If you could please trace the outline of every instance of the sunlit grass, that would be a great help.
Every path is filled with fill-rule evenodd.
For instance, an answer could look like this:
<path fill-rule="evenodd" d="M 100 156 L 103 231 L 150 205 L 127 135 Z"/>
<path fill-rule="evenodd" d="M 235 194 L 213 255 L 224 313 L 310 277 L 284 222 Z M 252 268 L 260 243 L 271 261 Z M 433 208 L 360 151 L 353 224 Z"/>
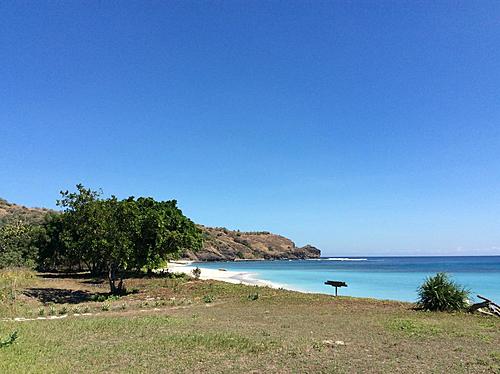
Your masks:
<path fill-rule="evenodd" d="M 127 280 L 131 287 L 137 288 L 138 292 L 114 299 L 105 297 L 99 282 L 88 282 L 88 278 L 56 278 L 35 278 L 36 286 L 84 291 L 91 295 L 83 302 L 71 303 L 57 302 L 45 303 L 20 295 L 13 304 L 24 303 L 19 311 L 37 318 L 68 316 L 58 320 L 8 321 L 0 322 L 0 337 L 5 338 L 17 330 L 17 340 L 0 350 L 0 373 L 45 372 L 57 373 L 78 372 L 208 372 L 399 372 L 403 373 L 457 371 L 493 372 L 498 368 L 498 347 L 500 343 L 500 320 L 462 313 L 438 313 L 415 311 L 412 305 L 406 303 L 299 293 L 276 289 L 185 279 L 140 278 Z M 324 344 L 339 341 L 345 344 Z"/>

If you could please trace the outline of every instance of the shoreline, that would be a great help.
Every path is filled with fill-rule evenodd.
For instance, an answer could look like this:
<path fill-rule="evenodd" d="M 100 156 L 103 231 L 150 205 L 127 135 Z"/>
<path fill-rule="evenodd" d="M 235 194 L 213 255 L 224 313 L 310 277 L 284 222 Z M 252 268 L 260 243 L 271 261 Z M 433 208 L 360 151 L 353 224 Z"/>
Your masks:
<path fill-rule="evenodd" d="M 443 269 L 452 275 L 457 282 L 472 290 L 471 297 L 478 293 L 494 300 L 500 300 L 500 295 L 495 287 L 499 274 L 495 266 L 500 258 L 496 256 L 478 256 L 473 260 L 448 260 L 450 256 L 440 258 L 436 255 L 436 260 L 415 260 L 384 258 L 385 264 L 369 257 L 362 258 L 332 257 L 319 259 L 323 264 L 316 265 L 317 259 L 304 260 L 302 264 L 291 264 L 295 260 L 269 261 L 277 264 L 247 265 L 234 266 L 232 261 L 219 261 L 205 262 L 184 259 L 168 262 L 168 268 L 170 272 L 184 273 L 192 276 L 192 270 L 199 268 L 201 272 L 200 279 L 220 281 L 230 283 L 283 289 L 308 294 L 320 294 L 333 295 L 332 289 L 323 287 L 323 279 L 338 279 L 348 283 L 350 287 L 342 295 L 351 297 L 414 303 L 417 297 L 416 288 L 429 276 Z M 290 270 L 290 278 L 284 272 L 270 271 L 275 270 Z M 398 282 L 399 286 L 396 290 L 393 282 Z M 469 271 L 462 271 L 466 265 Z M 372 261 L 371 265 L 364 261 Z"/>
<path fill-rule="evenodd" d="M 262 287 L 266 287 L 308 294 L 328 295 L 332 296 L 332 293 L 314 291 L 295 288 L 285 284 L 279 284 L 274 282 L 262 280 L 254 277 L 255 273 L 216 269 L 205 268 L 198 266 L 194 266 L 191 264 L 199 264 L 200 262 L 189 260 L 180 260 L 171 262 L 170 261 L 167 270 L 173 273 L 183 273 L 192 276 L 192 269 L 199 268 L 201 272 L 200 277 L 201 280 L 211 280 L 220 281 L 233 284 L 239 284 Z M 387 299 L 371 297 L 355 296 L 349 296 L 360 299 L 366 299 L 378 301 L 386 301 L 402 303 L 412 303 L 412 301 L 407 301 L 392 299 Z"/>
<path fill-rule="evenodd" d="M 192 275 L 191 271 L 197 267 L 201 270 L 201 279 L 209 279 L 236 284 L 280 288 L 305 294 L 334 294 L 331 288 L 323 285 L 325 280 L 334 279 L 345 282 L 350 286 L 341 294 L 345 296 L 413 303 L 417 300 L 417 288 L 428 277 L 440 271 L 446 271 L 460 284 L 472 291 L 471 296 L 473 300 L 476 293 L 484 295 L 493 300 L 500 300 L 500 294 L 497 285 L 500 274 L 497 266 L 500 262 L 500 256 L 475 256 L 468 259 L 463 257 L 452 260 L 447 257 L 429 259 L 387 258 L 362 258 L 330 257 L 326 259 L 299 261 L 290 260 L 284 261 L 262 261 L 237 265 L 230 261 L 203 262 L 185 259 L 169 262 L 168 267 L 171 272 L 178 272 Z"/>
<path fill-rule="evenodd" d="M 205 280 L 213 280 L 236 284 L 242 284 L 256 286 L 261 286 L 273 288 L 281 288 L 295 291 L 304 292 L 287 287 L 283 285 L 272 282 L 259 279 L 255 277 L 255 273 L 245 272 L 241 272 L 229 270 L 204 268 L 193 264 L 199 264 L 198 262 L 185 260 L 187 261 L 180 260 L 182 261 L 172 261 L 168 263 L 167 270 L 173 273 L 183 273 L 192 276 L 192 271 L 196 268 L 200 268 L 200 279 Z"/>

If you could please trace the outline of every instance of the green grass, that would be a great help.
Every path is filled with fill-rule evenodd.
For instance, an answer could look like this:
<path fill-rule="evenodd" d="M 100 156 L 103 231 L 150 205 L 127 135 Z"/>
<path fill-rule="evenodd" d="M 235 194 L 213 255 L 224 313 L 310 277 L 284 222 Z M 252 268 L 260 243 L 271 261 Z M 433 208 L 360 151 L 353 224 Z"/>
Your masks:
<path fill-rule="evenodd" d="M 407 336 L 414 337 L 436 336 L 443 333 L 444 329 L 435 323 L 430 323 L 425 321 L 421 321 L 413 319 L 403 319 L 397 318 L 389 322 L 388 327 L 393 331 L 402 333 Z"/>
<path fill-rule="evenodd" d="M 331 373 L 368 372 L 372 373 L 459 372 L 491 373 L 499 370 L 500 323 L 498 319 L 459 313 L 453 314 L 414 311 L 411 304 L 344 297 L 334 298 L 324 295 L 304 294 L 288 291 L 215 282 L 157 278 L 128 280 L 130 286 L 137 287 L 141 292 L 122 297 L 118 300 L 106 300 L 109 310 L 101 310 L 103 303 L 90 301 L 74 304 L 47 304 L 27 298 L 21 300 L 25 306 L 24 313 L 38 317 L 40 307 L 48 317 L 51 306 L 56 314 L 67 307 L 68 317 L 60 320 L 41 320 L 25 322 L 0 321 L 0 338 L 7 338 L 14 330 L 19 334 L 13 343 L 0 349 L 0 373 L 69 373 L 103 372 L 114 373 L 156 372 L 180 372 L 227 373 L 238 372 Z M 85 279 L 38 279 L 37 287 L 85 290 L 95 295 L 103 291 L 97 286 L 89 286 Z M 78 312 L 89 311 L 93 316 L 73 316 L 75 308 Z M 345 345 L 325 344 L 325 341 L 343 341 Z M 210 304 L 204 300 L 207 294 L 214 298 Z M 258 298 L 248 297 L 258 292 Z"/>

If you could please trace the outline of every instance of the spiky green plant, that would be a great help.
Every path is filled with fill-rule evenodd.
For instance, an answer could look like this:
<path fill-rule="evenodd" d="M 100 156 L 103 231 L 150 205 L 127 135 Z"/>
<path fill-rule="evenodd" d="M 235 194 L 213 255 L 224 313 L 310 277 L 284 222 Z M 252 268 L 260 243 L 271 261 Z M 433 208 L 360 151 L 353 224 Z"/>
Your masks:
<path fill-rule="evenodd" d="M 418 292 L 419 298 L 417 304 L 422 309 L 430 311 L 460 311 L 466 309 L 468 306 L 468 297 L 471 292 L 453 281 L 446 273 L 440 272 L 435 275 L 426 279 L 423 284 L 419 287 Z"/>

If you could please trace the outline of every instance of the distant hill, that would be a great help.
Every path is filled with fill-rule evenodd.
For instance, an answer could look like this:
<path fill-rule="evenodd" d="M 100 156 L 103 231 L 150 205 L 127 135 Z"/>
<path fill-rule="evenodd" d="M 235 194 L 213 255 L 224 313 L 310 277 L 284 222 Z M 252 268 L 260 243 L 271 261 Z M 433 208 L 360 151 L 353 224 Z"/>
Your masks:
<path fill-rule="evenodd" d="M 38 224 L 42 222 L 44 217 L 47 213 L 51 211 L 50 209 L 42 208 L 31 208 L 11 203 L 4 199 L 0 198 L 0 226 L 9 222 L 17 221 L 21 220 L 30 223 L 34 224 Z"/>
<path fill-rule="evenodd" d="M 202 249 L 196 252 L 188 251 L 182 256 L 187 259 L 204 261 L 225 260 L 236 260 L 277 259 L 296 259 L 319 258 L 320 250 L 312 246 L 297 247 L 294 242 L 285 237 L 267 232 L 243 232 L 231 230 L 224 228 L 212 228 L 199 225 L 204 237 L 204 244 Z M 44 208 L 31 208 L 11 203 L 0 197 L 0 226 L 10 222 L 21 220 L 33 224 L 40 224 L 47 213 L 55 211 Z"/>
<path fill-rule="evenodd" d="M 243 232 L 231 230 L 224 228 L 213 228 L 200 225 L 204 236 L 204 242 L 203 249 L 197 252 L 188 251 L 185 255 L 186 258 L 194 260 L 210 261 L 217 260 L 235 260 L 276 259 L 295 259 L 320 258 L 320 250 L 310 245 L 302 247 L 297 247 L 294 242 L 285 237 L 267 232 Z"/>

